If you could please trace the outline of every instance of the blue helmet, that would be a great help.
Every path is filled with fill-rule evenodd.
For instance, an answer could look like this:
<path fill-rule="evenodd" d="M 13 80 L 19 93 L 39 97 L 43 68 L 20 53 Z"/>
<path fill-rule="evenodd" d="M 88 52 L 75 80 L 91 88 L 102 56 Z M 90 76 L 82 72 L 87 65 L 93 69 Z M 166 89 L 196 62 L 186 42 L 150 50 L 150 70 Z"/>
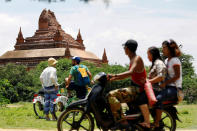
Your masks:
<path fill-rule="evenodd" d="M 79 65 L 80 61 L 80 57 L 75 56 L 71 58 L 73 59 L 71 60 L 75 60 Z"/>

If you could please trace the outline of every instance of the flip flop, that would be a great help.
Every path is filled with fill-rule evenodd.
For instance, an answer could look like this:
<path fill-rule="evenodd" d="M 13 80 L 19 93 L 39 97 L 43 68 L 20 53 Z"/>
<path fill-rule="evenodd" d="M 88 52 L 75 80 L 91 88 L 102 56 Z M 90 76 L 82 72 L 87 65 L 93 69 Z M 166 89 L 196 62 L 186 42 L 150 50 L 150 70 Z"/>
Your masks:
<path fill-rule="evenodd" d="M 141 122 L 143 123 L 139 123 L 139 125 L 145 128 L 149 128 L 150 130 L 150 124 L 145 122 Z"/>
<path fill-rule="evenodd" d="M 50 121 L 50 118 L 46 118 L 45 117 L 46 121 Z"/>

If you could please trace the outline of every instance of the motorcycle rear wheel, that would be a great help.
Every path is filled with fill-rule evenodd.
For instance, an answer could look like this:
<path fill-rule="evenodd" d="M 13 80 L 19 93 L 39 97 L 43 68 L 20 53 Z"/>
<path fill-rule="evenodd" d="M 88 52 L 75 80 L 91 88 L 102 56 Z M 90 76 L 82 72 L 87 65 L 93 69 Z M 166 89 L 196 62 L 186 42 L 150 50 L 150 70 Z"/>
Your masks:
<path fill-rule="evenodd" d="M 84 114 L 84 110 L 81 108 L 76 108 L 78 107 L 74 108 L 68 109 L 63 112 L 58 119 L 57 125 L 58 131 L 62 131 L 66 129 L 70 131 L 74 130 L 78 130 L 93 131 L 94 129 L 94 121 L 92 117 L 89 113 L 87 114 L 85 114 L 85 117 L 80 124 L 78 122 L 82 115 L 83 114 Z"/>
<path fill-rule="evenodd" d="M 44 106 L 40 103 L 42 102 L 37 101 L 36 103 L 33 103 L 33 107 L 35 115 L 40 119 L 44 119 L 45 118 L 44 115 Z"/>
<path fill-rule="evenodd" d="M 162 116 L 160 122 L 160 127 L 163 127 L 163 131 L 175 131 L 176 129 L 176 120 L 173 116 L 172 114 L 165 110 L 162 110 Z"/>

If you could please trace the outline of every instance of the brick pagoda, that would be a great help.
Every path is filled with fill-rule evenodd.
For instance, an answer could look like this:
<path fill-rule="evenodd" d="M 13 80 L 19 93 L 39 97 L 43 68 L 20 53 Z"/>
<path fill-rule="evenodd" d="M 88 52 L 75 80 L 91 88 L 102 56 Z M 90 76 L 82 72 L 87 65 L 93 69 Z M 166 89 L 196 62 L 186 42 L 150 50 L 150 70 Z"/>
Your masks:
<path fill-rule="evenodd" d="M 68 34 L 63 30 L 62 30 L 61 26 L 56 19 L 54 12 L 44 9 L 41 14 L 39 18 L 38 27 L 38 29 L 32 37 L 28 37 L 24 39 L 21 28 L 20 28 L 17 39 L 16 38 L 15 50 L 11 51 L 8 51 L 0 57 L 0 64 L 5 64 L 10 62 L 18 64 L 23 64 L 28 66 L 29 67 L 33 67 L 39 63 L 41 61 L 47 60 L 49 57 L 53 57 L 57 59 L 62 58 L 69 58 L 73 56 L 79 56 L 83 60 L 89 61 L 98 64 L 104 63 L 108 63 L 108 59 L 107 58 L 105 48 L 102 59 L 99 59 L 96 55 L 91 52 L 85 51 L 85 48 L 81 34 L 79 29 L 79 31 L 76 40 L 70 35 Z"/>

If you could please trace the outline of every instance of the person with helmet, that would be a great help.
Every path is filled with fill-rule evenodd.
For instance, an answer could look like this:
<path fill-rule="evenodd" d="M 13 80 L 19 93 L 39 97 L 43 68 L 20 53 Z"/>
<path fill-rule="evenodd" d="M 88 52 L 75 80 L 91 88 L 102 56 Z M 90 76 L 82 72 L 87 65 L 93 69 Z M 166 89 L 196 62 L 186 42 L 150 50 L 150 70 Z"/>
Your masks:
<path fill-rule="evenodd" d="M 92 76 L 88 68 L 84 65 L 80 64 L 81 60 L 80 61 L 80 57 L 75 56 L 73 57 L 72 58 L 72 67 L 70 71 L 69 77 L 65 79 L 66 85 L 67 90 L 68 88 L 68 92 L 69 94 L 69 90 L 75 90 L 76 92 L 77 98 L 81 99 L 85 98 L 87 91 L 86 85 L 87 87 L 90 83 L 90 79 L 91 81 Z M 72 78 L 74 78 L 74 81 L 71 81 Z"/>
<path fill-rule="evenodd" d="M 149 111 L 148 106 L 146 100 L 142 101 L 139 104 L 138 102 L 141 97 L 142 96 L 146 95 L 144 90 L 144 86 L 146 82 L 146 72 L 142 58 L 136 54 L 136 52 L 138 44 L 135 40 L 129 39 L 131 40 L 127 40 L 125 44 L 123 44 L 124 49 L 125 53 L 129 58 L 130 59 L 130 63 L 129 70 L 125 72 L 117 74 L 111 75 L 109 75 L 110 81 L 126 79 L 125 78 L 131 77 L 133 87 L 124 88 L 113 90 L 109 92 L 108 99 L 114 118 L 115 122 L 120 123 L 116 125 L 120 127 L 121 128 L 128 128 L 128 126 L 129 126 L 127 121 L 124 117 L 124 115 L 121 108 L 121 103 L 129 103 L 135 101 L 137 101 L 137 103 L 139 106 L 144 117 L 144 122 L 140 123 L 143 126 L 147 128 L 150 128 L 150 124 Z M 135 88 L 137 86 L 140 88 Z"/>
<path fill-rule="evenodd" d="M 44 96 L 45 100 L 44 109 L 44 113 L 46 116 L 46 120 L 50 120 L 49 114 L 49 110 L 51 112 L 52 116 L 52 120 L 55 120 L 54 111 L 54 107 L 53 100 L 57 98 L 58 86 L 59 85 L 57 81 L 56 66 L 57 60 L 56 60 L 53 58 L 49 58 L 48 61 L 48 67 L 44 69 L 40 76 L 40 80 L 43 88 L 44 88 Z"/>

